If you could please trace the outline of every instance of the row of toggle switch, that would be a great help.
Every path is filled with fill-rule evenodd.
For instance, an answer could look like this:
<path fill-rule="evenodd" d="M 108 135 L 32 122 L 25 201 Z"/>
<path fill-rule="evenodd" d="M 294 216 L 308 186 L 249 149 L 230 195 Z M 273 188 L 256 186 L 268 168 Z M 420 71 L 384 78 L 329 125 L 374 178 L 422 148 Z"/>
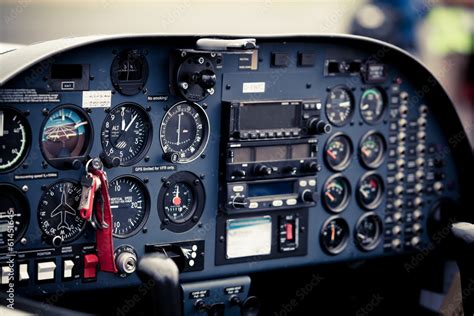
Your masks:
<path fill-rule="evenodd" d="M 30 280 L 30 265 L 27 261 L 22 263 L 18 264 L 18 273 L 15 278 L 15 272 L 14 270 L 15 264 L 11 265 L 1 265 L 1 269 L 0 284 L 3 285 L 9 284 L 13 280 L 24 283 Z M 57 263 L 53 258 L 49 261 L 46 259 L 35 263 L 36 267 L 36 276 L 35 281 L 41 282 L 50 281 L 54 281 L 56 278 Z M 87 254 L 84 256 L 83 267 L 83 280 L 92 280 L 96 278 L 98 261 L 98 258 L 96 254 Z M 62 273 L 61 277 L 63 280 L 73 279 L 75 274 L 75 267 L 77 266 L 77 262 L 71 258 L 62 260 Z"/>

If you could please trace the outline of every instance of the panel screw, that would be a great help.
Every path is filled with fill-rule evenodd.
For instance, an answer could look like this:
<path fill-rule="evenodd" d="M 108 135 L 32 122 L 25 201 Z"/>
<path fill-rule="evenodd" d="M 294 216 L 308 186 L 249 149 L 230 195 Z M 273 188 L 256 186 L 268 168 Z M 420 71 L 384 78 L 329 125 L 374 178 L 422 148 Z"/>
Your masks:
<path fill-rule="evenodd" d="M 45 170 L 48 166 L 48 165 L 46 161 L 42 161 L 42 166 Z"/>
<path fill-rule="evenodd" d="M 149 179 L 148 178 L 144 178 L 143 181 L 144 183 L 148 183 L 149 181 Z"/>
<path fill-rule="evenodd" d="M 149 158 L 151 157 L 147 156 L 144 158 L 145 162 L 147 162 L 151 159 Z"/>
<path fill-rule="evenodd" d="M 24 245 L 27 243 L 27 240 L 24 236 L 22 239 L 21 237 L 20 243 Z"/>
<path fill-rule="evenodd" d="M 147 233 L 148 230 L 147 227 L 143 227 L 142 231 L 143 233 Z"/>
<path fill-rule="evenodd" d="M 43 108 L 42 110 L 42 114 L 45 116 L 47 116 L 49 114 L 49 110 L 47 108 Z"/>
<path fill-rule="evenodd" d="M 29 188 L 27 185 L 23 185 L 22 187 L 22 191 L 25 192 L 26 192 L 30 189 Z"/>
<path fill-rule="evenodd" d="M 226 84 L 225 88 L 227 89 L 225 90 L 230 90 L 231 89 L 231 85 L 230 84 Z"/>

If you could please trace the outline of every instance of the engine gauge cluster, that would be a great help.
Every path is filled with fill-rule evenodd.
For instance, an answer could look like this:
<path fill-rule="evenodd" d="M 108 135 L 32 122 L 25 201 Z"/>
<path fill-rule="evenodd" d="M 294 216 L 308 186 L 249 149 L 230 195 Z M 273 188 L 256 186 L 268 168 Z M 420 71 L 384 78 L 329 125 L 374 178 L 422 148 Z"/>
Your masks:
<path fill-rule="evenodd" d="M 347 168 L 351 161 L 353 150 L 353 146 L 351 140 L 347 135 L 340 133 L 336 133 L 326 142 L 324 153 L 326 162 L 330 168 L 336 171 L 341 171 Z"/>
<path fill-rule="evenodd" d="M 359 182 L 357 190 L 357 196 L 361 206 L 368 210 L 372 210 L 376 208 L 381 204 L 383 196 L 384 190 L 384 183 L 380 175 L 375 173 L 369 172 L 362 177 Z"/>

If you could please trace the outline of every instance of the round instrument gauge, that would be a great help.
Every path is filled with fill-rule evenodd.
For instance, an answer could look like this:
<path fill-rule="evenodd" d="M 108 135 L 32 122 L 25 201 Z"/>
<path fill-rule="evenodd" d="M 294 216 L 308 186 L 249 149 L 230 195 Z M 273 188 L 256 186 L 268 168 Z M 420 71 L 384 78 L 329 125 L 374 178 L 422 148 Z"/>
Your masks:
<path fill-rule="evenodd" d="M 384 113 L 385 107 L 384 98 L 382 93 L 379 89 L 375 88 L 371 88 L 364 91 L 361 98 L 360 109 L 361 115 L 365 122 L 369 124 L 374 124 L 380 121 Z"/>
<path fill-rule="evenodd" d="M 338 126 L 343 126 L 347 124 L 351 119 L 353 115 L 354 111 L 354 105 L 352 96 L 346 88 L 342 87 L 336 87 L 331 89 L 328 96 L 325 107 L 326 111 L 326 115 L 328 119 L 333 125 Z"/>
<path fill-rule="evenodd" d="M 347 244 L 349 233 L 349 227 L 347 223 L 344 219 L 340 217 L 335 216 L 328 219 L 323 225 L 320 235 L 320 239 L 323 250 L 333 255 L 338 254 L 344 250 Z"/>
<path fill-rule="evenodd" d="M 65 105 L 54 109 L 49 115 L 43 124 L 41 133 L 40 142 L 42 152 L 48 162 L 56 168 L 61 169 L 66 169 L 72 166 L 78 168 L 76 161 L 84 161 L 90 150 L 92 143 L 92 128 L 90 120 L 86 112 L 77 106 Z"/>
<path fill-rule="evenodd" d="M 330 168 L 336 171 L 341 171 L 347 168 L 350 164 L 353 151 L 352 143 L 349 137 L 341 133 L 337 133 L 330 137 L 325 146 L 324 155 L 326 162 Z"/>
<path fill-rule="evenodd" d="M 81 234 L 86 222 L 80 215 L 78 209 L 81 197 L 81 187 L 79 183 L 65 180 L 61 180 L 48 187 L 40 200 L 38 210 L 38 220 L 40 227 L 46 238 L 46 240 L 56 246 L 58 246 L 62 243 L 70 242 L 75 239 Z"/>
<path fill-rule="evenodd" d="M 354 232 L 355 236 L 356 245 L 363 250 L 368 251 L 373 250 L 379 243 L 381 239 L 382 233 L 382 222 L 380 218 L 375 213 L 371 212 L 363 215 L 358 221 Z"/>
<path fill-rule="evenodd" d="M 0 184 L 0 249 L 11 246 L 19 240 L 24 234 L 28 225 L 30 217 L 30 211 L 28 201 L 22 192 L 15 186 L 8 184 Z"/>
<path fill-rule="evenodd" d="M 122 166 L 129 166 L 139 161 L 144 156 L 150 145 L 152 138 L 152 125 L 149 116 L 144 109 L 137 104 L 131 103 L 125 103 L 114 107 L 107 116 L 102 126 L 101 137 L 103 152 L 106 161 L 108 165 L 114 165 L 115 161 Z"/>
<path fill-rule="evenodd" d="M 150 200 L 148 192 L 142 181 L 133 176 L 122 176 L 115 179 L 109 183 L 109 188 L 110 202 L 113 215 L 113 236 L 120 238 L 124 238 L 129 237 L 137 233 L 145 224 L 149 214 L 150 204 Z"/>
<path fill-rule="evenodd" d="M 31 128 L 26 118 L 18 110 L 7 107 L 0 107 L 0 173 L 8 172 L 18 167 L 23 162 L 26 157 L 31 145 Z"/>
<path fill-rule="evenodd" d="M 111 80 L 114 87 L 119 93 L 129 96 L 138 94 L 144 87 L 148 78 L 149 67 L 145 56 L 146 52 L 135 49 L 128 50 L 125 50 L 116 55 L 112 63 L 110 73 Z"/>
<path fill-rule="evenodd" d="M 351 191 L 350 183 L 345 177 L 339 174 L 331 176 L 324 185 L 322 193 L 323 193 L 322 199 L 325 205 L 330 211 L 335 212 L 340 212 L 344 210 L 347 206 L 349 202 Z"/>
<path fill-rule="evenodd" d="M 159 216 L 166 228 L 176 232 L 182 232 L 187 230 L 196 224 L 203 211 L 205 200 L 204 188 L 199 178 L 191 172 L 177 172 L 165 180 L 164 184 L 159 193 L 158 204 Z"/>
<path fill-rule="evenodd" d="M 357 193 L 358 199 L 362 206 L 367 209 L 371 210 L 377 208 L 381 204 L 384 191 L 384 186 L 382 178 L 378 174 L 372 173 L 368 173 L 363 176 L 359 182 Z"/>
<path fill-rule="evenodd" d="M 386 143 L 384 137 L 380 133 L 376 132 L 369 132 L 362 138 L 360 143 L 359 150 L 359 155 L 363 164 L 368 168 L 374 169 L 380 166 L 384 160 L 386 148 Z"/>
<path fill-rule="evenodd" d="M 166 113 L 161 123 L 160 132 L 160 141 L 164 154 L 164 159 L 174 163 L 188 163 L 197 159 L 206 148 L 209 136 L 209 120 L 205 111 L 196 103 L 184 101 L 172 106 Z"/>

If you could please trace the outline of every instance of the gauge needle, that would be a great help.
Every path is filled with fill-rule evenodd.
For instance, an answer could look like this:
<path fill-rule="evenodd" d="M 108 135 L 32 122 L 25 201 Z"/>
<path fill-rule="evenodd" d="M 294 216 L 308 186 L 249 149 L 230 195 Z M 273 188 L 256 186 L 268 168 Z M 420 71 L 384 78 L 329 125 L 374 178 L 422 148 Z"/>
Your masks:
<path fill-rule="evenodd" d="M 369 105 L 367 104 L 363 104 L 361 107 L 362 110 L 365 110 L 369 108 Z"/>
<path fill-rule="evenodd" d="M 119 208 L 119 205 L 111 205 L 110 208 L 113 209 Z"/>
<path fill-rule="evenodd" d="M 331 241 L 334 241 L 335 237 L 335 226 L 333 225 L 331 225 Z"/>
<path fill-rule="evenodd" d="M 121 110 L 121 130 L 124 130 L 126 127 L 125 116 L 124 118 L 125 112 L 125 107 L 122 107 Z"/>
<path fill-rule="evenodd" d="M 0 137 L 3 137 L 4 133 L 4 112 L 2 112 L 4 111 L 0 112 Z"/>
<path fill-rule="evenodd" d="M 341 103 L 338 105 L 341 107 L 349 107 L 350 105 L 350 101 L 346 101 Z"/>
<path fill-rule="evenodd" d="M 177 136 L 177 145 L 181 144 L 180 143 L 180 135 L 181 123 L 181 119 L 182 111 L 179 115 L 178 113 L 178 121 Z"/>
<path fill-rule="evenodd" d="M 368 196 L 369 198 L 369 192 L 363 190 L 359 190 L 367 200 Z"/>
<path fill-rule="evenodd" d="M 369 155 L 370 157 L 370 150 L 369 152 L 366 148 L 362 148 L 361 150 L 364 155 L 368 157 Z"/>
<path fill-rule="evenodd" d="M 337 158 L 337 157 L 332 151 L 328 150 L 327 149 L 327 153 L 332 159 L 336 160 Z"/>
<path fill-rule="evenodd" d="M 329 192 L 324 193 L 327 194 L 325 195 L 329 197 L 331 201 L 334 201 L 335 199 L 333 195 Z"/>
<path fill-rule="evenodd" d="M 138 114 L 134 114 L 136 115 L 132 116 L 132 118 L 130 122 L 125 129 L 125 132 L 129 131 L 128 130 L 135 120 L 137 118 Z"/>

